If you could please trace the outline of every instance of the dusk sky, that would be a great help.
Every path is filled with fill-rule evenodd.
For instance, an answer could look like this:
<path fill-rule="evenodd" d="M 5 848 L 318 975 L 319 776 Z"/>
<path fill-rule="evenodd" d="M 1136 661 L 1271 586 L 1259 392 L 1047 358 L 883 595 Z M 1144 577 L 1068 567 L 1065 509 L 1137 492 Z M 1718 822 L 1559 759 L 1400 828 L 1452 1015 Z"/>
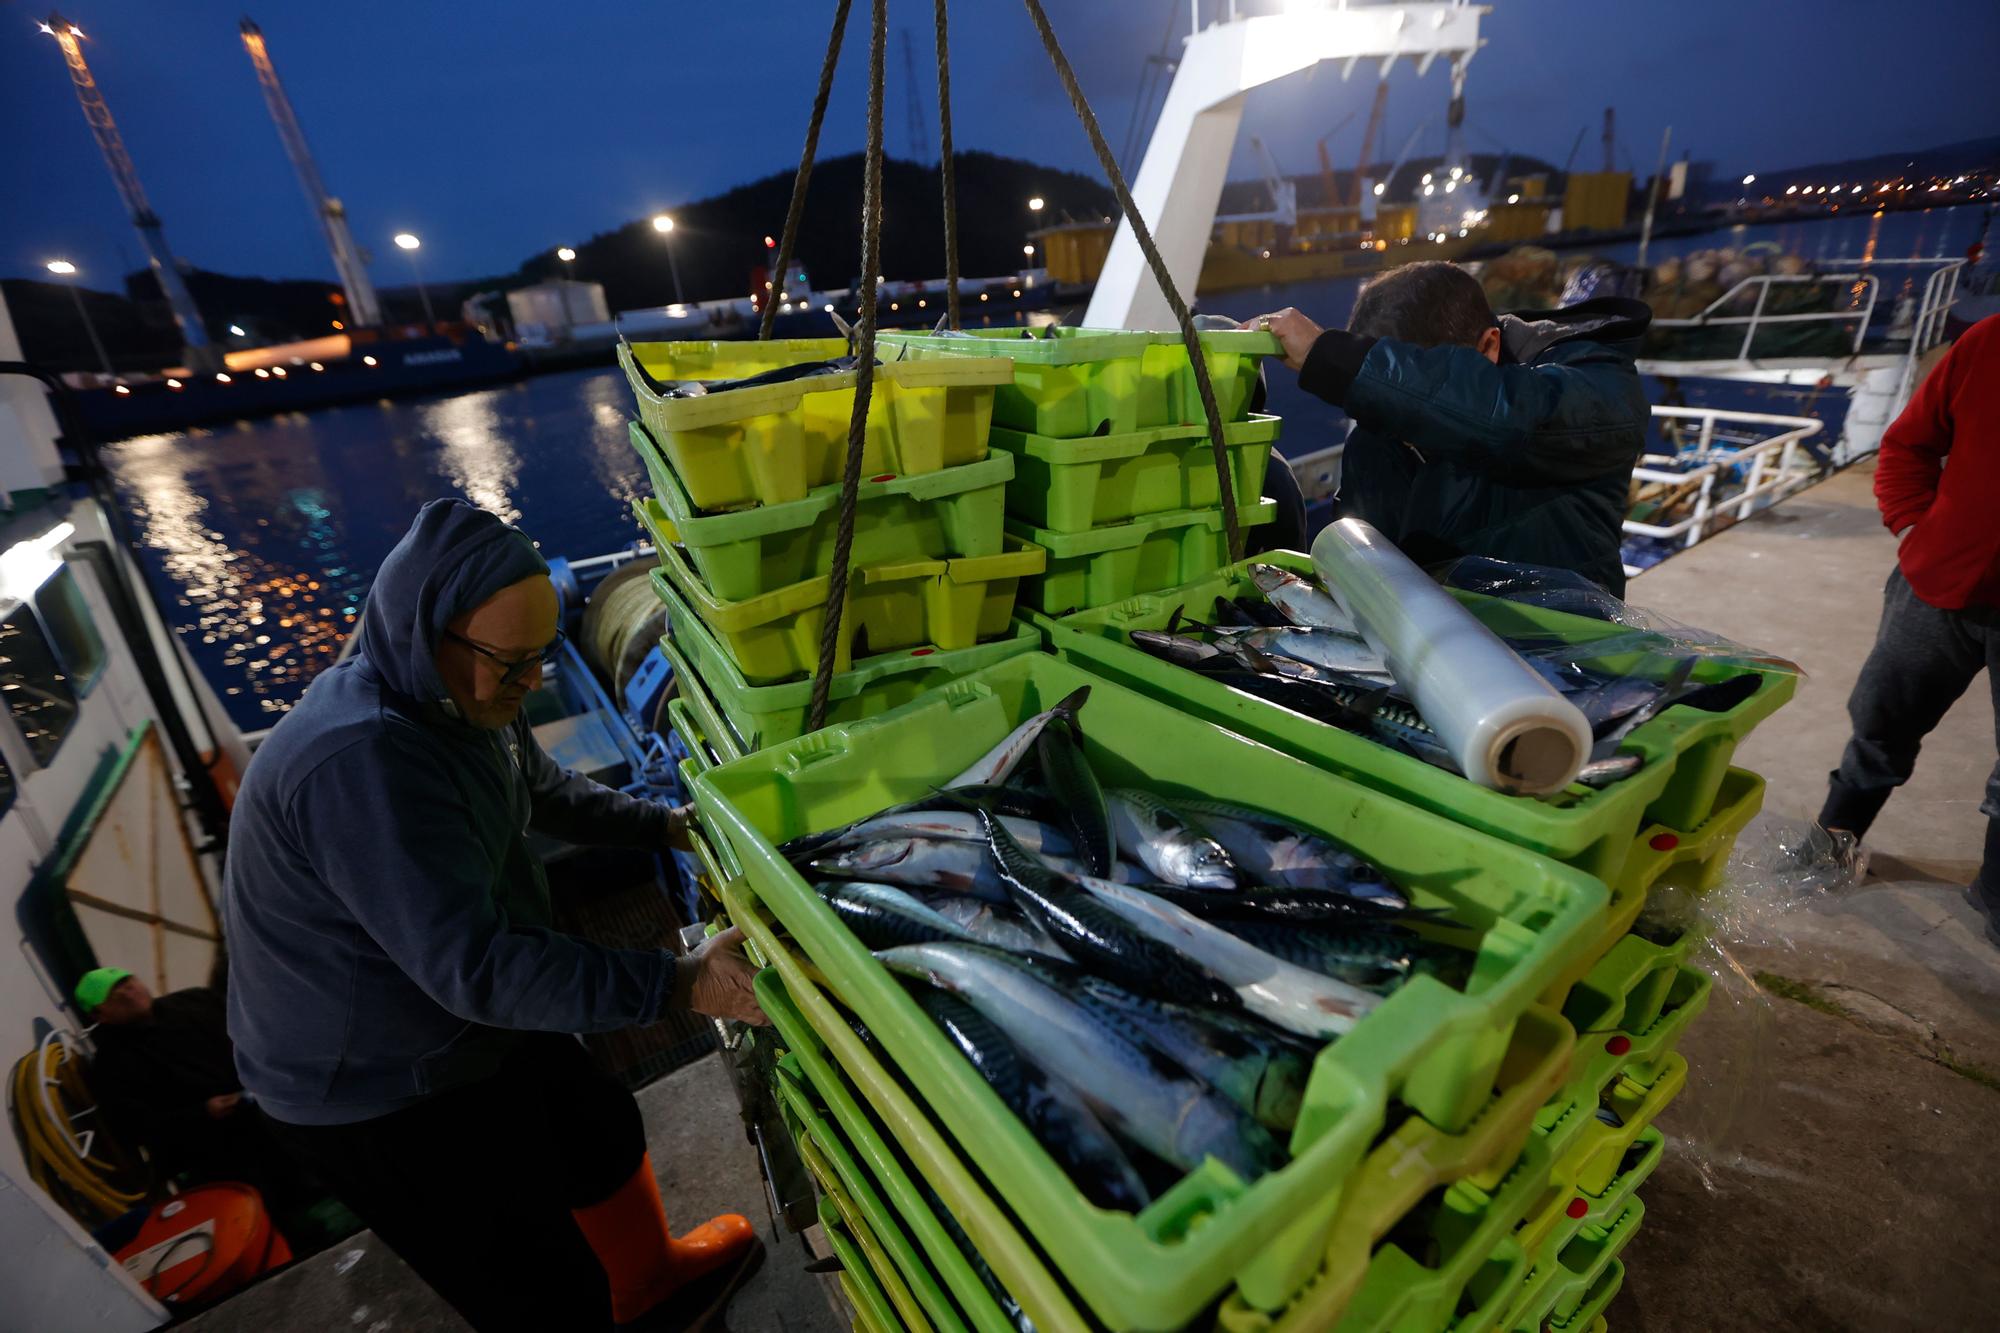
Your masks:
<path fill-rule="evenodd" d="M 426 272 L 454 278 L 512 271 L 528 255 L 795 165 L 833 7 L 830 0 L 721 4 L 304 2 L 252 7 L 328 181 L 388 285 L 405 277 L 388 237 L 405 228 L 423 236 Z M 1468 143 L 1473 152 L 1506 148 L 1560 163 L 1586 124 L 1579 165 L 1597 168 L 1602 108 L 1618 108 L 1619 167 L 1651 172 L 1662 131 L 1726 176 L 2000 134 L 1992 59 L 2000 44 L 2000 7 L 1991 0 L 1628 3 L 1624 0 L 1495 0 L 1468 84 Z M 201 268 L 273 277 L 332 277 L 332 267 L 267 114 L 236 27 L 247 0 L 78 0 L 65 14 L 87 34 L 86 52 L 176 254 Z M 35 276 L 58 255 L 81 265 L 88 285 L 109 290 L 142 259 L 53 41 L 35 30 L 44 5 L 0 1 L 0 275 Z M 952 7 L 956 143 L 1096 174 L 1088 149 L 1020 5 L 1004 0 L 960 0 Z M 1146 56 L 1187 31 L 1188 0 L 1047 0 L 1047 7 L 1115 148 L 1123 137 Z M 1251 95 L 1232 175 L 1255 175 L 1248 139 L 1259 134 L 1288 172 L 1314 168 L 1314 141 L 1353 110 L 1360 113 L 1329 142 L 1337 166 L 1352 167 L 1374 79 L 1323 68 Z M 910 30 L 927 138 L 936 131 L 929 0 L 892 0 L 886 142 L 892 155 L 908 154 L 900 27 Z M 1393 156 L 1422 121 L 1432 125 L 1417 151 L 1440 151 L 1448 77 L 1442 62 L 1420 81 L 1407 61 L 1394 73 L 1382 154 Z M 822 153 L 862 146 L 868 0 L 857 0 Z"/>

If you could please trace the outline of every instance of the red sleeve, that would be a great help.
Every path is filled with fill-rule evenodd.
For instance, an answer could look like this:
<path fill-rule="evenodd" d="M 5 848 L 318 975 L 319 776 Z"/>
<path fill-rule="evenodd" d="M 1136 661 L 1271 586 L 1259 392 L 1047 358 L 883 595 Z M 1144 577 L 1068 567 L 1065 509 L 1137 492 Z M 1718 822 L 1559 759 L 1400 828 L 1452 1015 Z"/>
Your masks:
<path fill-rule="evenodd" d="M 1909 403 L 1882 437 L 1874 488 L 1885 526 L 1897 533 L 1922 518 L 1935 500 L 1946 456 L 1952 449 L 1955 431 L 1971 424 L 1958 420 L 1959 396 L 1979 363 L 2000 362 L 2000 315 L 1982 320 L 1958 340 L 1922 383 Z M 2000 366 L 1989 366 L 1989 373 L 2000 372 Z"/>

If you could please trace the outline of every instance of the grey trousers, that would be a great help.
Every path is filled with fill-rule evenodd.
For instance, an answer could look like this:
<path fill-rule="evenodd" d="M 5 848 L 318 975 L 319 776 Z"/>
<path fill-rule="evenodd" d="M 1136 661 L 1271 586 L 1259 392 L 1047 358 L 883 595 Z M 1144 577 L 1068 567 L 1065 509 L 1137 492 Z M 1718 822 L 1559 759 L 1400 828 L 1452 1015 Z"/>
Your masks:
<path fill-rule="evenodd" d="M 2000 715 L 2000 610 L 1977 607 L 1952 612 L 1931 606 L 1915 595 L 1898 567 L 1888 579 L 1878 637 L 1847 704 L 1854 730 L 1838 769 L 1830 775 L 1830 789 L 1819 819 L 1820 825 L 1864 834 L 1888 798 L 1912 774 L 1922 742 L 1985 668 Z M 1988 777 L 1981 813 L 2000 822 L 2000 761 Z M 2000 873 L 2000 865 L 1987 864 L 1982 880 Z"/>

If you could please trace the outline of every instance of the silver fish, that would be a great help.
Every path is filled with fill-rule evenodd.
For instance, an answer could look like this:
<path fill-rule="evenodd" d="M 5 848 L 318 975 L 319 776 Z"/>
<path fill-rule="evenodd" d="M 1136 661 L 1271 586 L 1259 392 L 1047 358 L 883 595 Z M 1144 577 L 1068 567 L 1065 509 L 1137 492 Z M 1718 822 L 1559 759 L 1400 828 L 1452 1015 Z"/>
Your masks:
<path fill-rule="evenodd" d="M 1583 765 L 1574 781 L 1584 786 L 1592 788 L 1602 788 L 1631 775 L 1642 768 L 1645 761 L 1643 756 L 1638 754 L 1615 754 L 1604 758 L 1591 760 Z"/>
<path fill-rule="evenodd" d="M 1277 566 L 1259 563 L 1251 566 L 1249 572 L 1259 591 L 1295 625 L 1320 627 L 1337 631 L 1349 637 L 1358 639 L 1362 637 L 1358 625 L 1327 592 L 1312 582 Z"/>
<path fill-rule="evenodd" d="M 1223 649 L 1204 642 L 1191 636 L 1146 630 L 1132 630 L 1128 636 L 1134 645 L 1151 654 L 1184 667 L 1196 667 L 1230 656 Z"/>
<path fill-rule="evenodd" d="M 1614 756 L 1624 738 L 1651 720 L 1691 690 L 1689 678 L 1697 662 L 1693 657 L 1679 659 L 1660 688 L 1657 695 L 1648 702 L 1632 710 L 1607 731 L 1597 736 L 1591 755 L 1593 760 Z"/>
<path fill-rule="evenodd" d="M 914 838 L 985 843 L 987 835 L 978 816 L 966 810 L 924 810 L 886 814 L 861 821 L 815 849 L 820 856 L 883 839 Z M 999 819 L 1022 845 L 1038 855 L 1075 856 L 1075 845 L 1069 834 L 1054 825 L 1003 815 Z"/>
<path fill-rule="evenodd" d="M 986 901 L 969 895 L 935 894 L 924 899 L 926 906 L 956 927 L 974 942 L 1015 954 L 1033 954 L 1063 962 L 1070 961 L 1069 955 L 1054 938 L 1028 920 Z"/>
<path fill-rule="evenodd" d="M 1033 751 L 1036 739 L 1051 719 L 1060 716 L 1074 718 L 1087 700 L 1090 688 L 1084 685 L 1052 707 L 1030 718 L 1018 726 L 976 762 L 944 785 L 948 788 L 971 784 L 1003 784 L 1024 758 Z"/>
<path fill-rule="evenodd" d="M 1011 901 L 988 847 L 984 844 L 926 838 L 888 838 L 850 848 L 829 857 L 815 858 L 809 868 L 823 876 L 869 880 L 907 887 L 970 895 L 1001 904 Z M 1079 874 L 1088 870 L 1082 863 L 1066 857 L 1044 857 L 1050 867 L 1065 874 Z"/>
<path fill-rule="evenodd" d="M 1331 629 L 1295 626 L 1290 628 L 1218 629 L 1213 632 L 1218 644 L 1239 652 L 1246 647 L 1269 657 L 1288 658 L 1317 667 L 1378 680 L 1390 680 L 1391 674 L 1385 660 L 1365 642 Z"/>
<path fill-rule="evenodd" d="M 1079 881 L 1086 891 L 1139 931 L 1183 954 L 1235 990 L 1249 1011 L 1289 1031 L 1313 1038 L 1331 1038 L 1343 1033 L 1379 1004 L 1379 997 L 1329 977 L 1318 975 L 1264 952 L 1215 925 L 1138 888 L 1085 878 Z"/>
<path fill-rule="evenodd" d="M 856 937 L 870 949 L 941 940 L 971 941 L 970 934 L 904 890 L 888 884 L 863 881 L 828 881 L 815 885 L 815 890 Z"/>
<path fill-rule="evenodd" d="M 1268 1133 L 1240 1108 L 1166 1058 L 1130 1029 L 1107 1019 L 1105 1011 L 1079 1005 L 1038 974 L 1001 954 L 971 946 L 924 943 L 881 951 L 876 957 L 894 972 L 921 977 L 968 1002 L 1003 1032 L 1032 1064 L 1074 1088 L 1114 1130 L 1166 1161 L 1189 1171 L 1212 1156 L 1247 1180 L 1277 1165 L 1282 1154 Z"/>
<path fill-rule="evenodd" d="M 1319 835 L 1287 823 L 1267 813 L 1221 801 L 1189 800 L 1174 802 L 1174 809 L 1190 818 L 1224 847 L 1239 868 L 1262 885 L 1302 888 L 1326 888 L 1402 911 L 1410 903 L 1373 864 Z"/>
<path fill-rule="evenodd" d="M 1153 873 L 1162 882 L 1181 887 L 1228 890 L 1237 888 L 1239 880 L 1235 865 L 1225 848 L 1167 803 L 1147 792 L 1134 789 L 1117 789 L 1104 794 L 1117 845 Z"/>

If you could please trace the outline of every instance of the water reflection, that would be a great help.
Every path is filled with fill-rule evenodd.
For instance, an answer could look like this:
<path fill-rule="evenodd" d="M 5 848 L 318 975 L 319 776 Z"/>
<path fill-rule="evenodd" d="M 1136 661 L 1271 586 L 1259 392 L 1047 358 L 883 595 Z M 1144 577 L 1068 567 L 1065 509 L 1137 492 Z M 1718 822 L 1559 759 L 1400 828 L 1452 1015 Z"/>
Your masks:
<path fill-rule="evenodd" d="M 314 674 L 335 660 L 379 565 L 424 500 L 454 493 L 522 525 L 552 554 L 588 555 L 628 545 L 635 537 L 630 502 L 649 488 L 625 437 L 626 389 L 616 371 L 582 371 L 437 400 L 356 406 L 131 440 L 107 448 L 106 456 L 146 550 L 147 571 L 178 632 L 241 726 L 266 727 L 294 704 Z"/>
<path fill-rule="evenodd" d="M 464 497 L 513 524 L 522 516 L 510 498 L 519 474 L 519 454 L 500 429 L 500 419 L 495 403 L 503 390 L 487 390 L 449 398 L 417 408 L 423 431 L 438 442 L 448 478 Z"/>

